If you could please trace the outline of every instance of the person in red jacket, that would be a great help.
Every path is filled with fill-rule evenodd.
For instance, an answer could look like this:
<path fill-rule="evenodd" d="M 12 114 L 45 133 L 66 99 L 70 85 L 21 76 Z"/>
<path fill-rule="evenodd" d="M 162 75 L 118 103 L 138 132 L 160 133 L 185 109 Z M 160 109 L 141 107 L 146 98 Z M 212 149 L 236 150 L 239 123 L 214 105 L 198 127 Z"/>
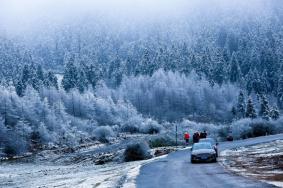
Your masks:
<path fill-rule="evenodd" d="M 189 142 L 190 136 L 188 132 L 185 132 L 184 137 L 184 139 L 187 145 Z"/>

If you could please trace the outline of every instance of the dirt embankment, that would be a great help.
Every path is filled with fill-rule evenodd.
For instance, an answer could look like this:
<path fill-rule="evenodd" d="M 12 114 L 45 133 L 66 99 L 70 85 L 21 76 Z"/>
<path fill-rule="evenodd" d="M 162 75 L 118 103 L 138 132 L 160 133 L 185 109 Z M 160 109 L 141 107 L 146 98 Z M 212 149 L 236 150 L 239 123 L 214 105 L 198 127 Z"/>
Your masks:
<path fill-rule="evenodd" d="M 253 146 L 248 147 L 244 147 L 232 150 L 226 150 L 221 153 L 220 162 L 226 167 L 236 173 L 242 175 L 255 178 L 261 180 L 269 182 L 278 186 L 283 187 L 283 141 L 281 140 L 272 142 Z"/>

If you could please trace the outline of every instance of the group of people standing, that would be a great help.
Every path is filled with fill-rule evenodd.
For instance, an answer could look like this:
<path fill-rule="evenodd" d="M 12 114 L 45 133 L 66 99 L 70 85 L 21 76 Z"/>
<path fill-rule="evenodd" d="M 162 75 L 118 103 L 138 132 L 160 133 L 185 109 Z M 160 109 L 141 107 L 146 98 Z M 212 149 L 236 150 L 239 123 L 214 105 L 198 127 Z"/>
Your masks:
<path fill-rule="evenodd" d="M 193 136 L 193 143 L 198 143 L 200 139 L 206 138 L 207 136 L 207 132 L 205 131 L 201 132 L 195 132 Z"/>
<path fill-rule="evenodd" d="M 206 138 L 207 136 L 207 132 L 205 131 L 201 132 L 195 132 L 193 135 L 193 143 L 198 143 L 200 139 Z M 185 132 L 184 137 L 184 139 L 187 145 L 189 143 L 190 135 L 188 132 Z"/>

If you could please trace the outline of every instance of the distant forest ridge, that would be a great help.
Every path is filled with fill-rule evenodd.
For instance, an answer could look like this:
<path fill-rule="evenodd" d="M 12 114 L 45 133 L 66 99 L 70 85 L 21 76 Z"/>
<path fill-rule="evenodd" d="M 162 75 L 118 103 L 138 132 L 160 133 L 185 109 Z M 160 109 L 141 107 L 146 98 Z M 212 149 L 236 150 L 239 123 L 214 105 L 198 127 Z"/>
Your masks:
<path fill-rule="evenodd" d="M 47 87 L 51 86 L 58 87 L 55 82 L 54 72 L 64 73 L 63 86 L 67 91 L 73 88 L 77 88 L 82 92 L 90 86 L 94 89 L 98 82 L 102 80 L 106 82 L 108 86 L 115 88 L 119 86 L 124 76 L 152 75 L 158 70 L 177 72 L 188 75 L 193 71 L 203 78 L 207 79 L 211 85 L 221 85 L 229 83 L 234 84 L 249 94 L 253 93 L 265 94 L 273 96 L 278 99 L 278 106 L 282 104 L 283 62 L 283 6 L 281 2 L 276 0 L 270 1 L 260 0 L 262 1 L 251 1 L 252 6 L 239 1 L 238 6 L 231 10 L 234 1 L 229 5 L 214 4 L 210 6 L 200 3 L 195 5 L 198 9 L 189 8 L 188 13 L 177 14 L 169 13 L 170 19 L 154 18 L 143 21 L 123 17 L 119 20 L 110 16 L 106 17 L 96 15 L 82 16 L 78 19 L 59 24 L 49 24 L 47 32 L 40 32 L 44 27 L 40 24 L 37 29 L 29 30 L 22 39 L 19 34 L 14 36 L 4 31 L 0 39 L 0 74 L 2 85 L 12 84 L 24 89 L 28 83 L 38 89 L 38 80 L 31 78 L 37 75 Z M 48 78 L 43 80 L 43 76 Z"/>

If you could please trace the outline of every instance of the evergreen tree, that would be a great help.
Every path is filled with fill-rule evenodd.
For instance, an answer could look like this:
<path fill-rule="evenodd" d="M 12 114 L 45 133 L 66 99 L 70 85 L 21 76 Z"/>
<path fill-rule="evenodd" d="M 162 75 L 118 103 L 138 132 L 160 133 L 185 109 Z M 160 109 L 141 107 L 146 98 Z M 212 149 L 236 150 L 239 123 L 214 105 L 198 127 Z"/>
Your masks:
<path fill-rule="evenodd" d="M 16 80 L 15 89 L 18 96 L 23 97 L 25 92 L 25 88 L 26 88 L 24 84 L 23 84 L 21 80 L 18 80 L 17 82 Z"/>
<path fill-rule="evenodd" d="M 188 74 L 191 72 L 191 65 L 189 59 L 189 54 L 188 47 L 186 43 L 184 43 L 180 51 L 180 65 L 179 69 L 180 67 L 179 71 L 183 73 Z M 158 63 L 157 61 L 156 63 Z"/>
<path fill-rule="evenodd" d="M 83 69 L 79 70 L 77 83 L 76 86 L 77 84 L 77 88 L 82 94 L 88 86 L 88 83 L 87 78 L 83 70 L 81 70 Z"/>
<path fill-rule="evenodd" d="M 280 112 L 278 108 L 277 107 L 273 107 L 270 112 L 270 117 L 274 120 L 280 119 L 279 118 L 280 116 Z"/>
<path fill-rule="evenodd" d="M 230 70 L 230 81 L 231 83 L 235 83 L 239 82 L 242 76 L 241 72 L 237 58 L 236 54 L 234 53 L 233 53 L 231 61 Z"/>
<path fill-rule="evenodd" d="M 71 89 L 76 88 L 78 80 L 78 72 L 77 68 L 74 63 L 74 58 L 72 57 L 67 64 L 65 68 L 64 75 L 62 82 L 62 85 L 65 90 L 68 91 Z"/>
<path fill-rule="evenodd" d="M 280 78 L 278 82 L 277 95 L 277 99 L 279 108 L 283 109 L 283 71 L 280 76 Z"/>
<path fill-rule="evenodd" d="M 235 106 L 233 106 L 231 110 L 231 112 L 234 118 L 237 114 L 237 110 Z"/>
<path fill-rule="evenodd" d="M 43 82 L 44 80 L 44 73 L 43 69 L 41 65 L 38 65 L 37 67 L 36 76 L 37 74 L 37 79 Z"/>
<path fill-rule="evenodd" d="M 148 74 L 150 70 L 148 69 L 153 68 L 149 65 L 151 64 L 149 52 L 150 51 L 146 50 L 145 51 L 140 61 L 139 62 L 138 66 L 137 66 L 135 75 L 146 75 Z M 153 71 L 152 69 L 151 71 Z"/>
<path fill-rule="evenodd" d="M 88 66 L 86 66 L 86 68 L 85 73 L 88 81 L 91 85 L 94 89 L 95 88 L 99 80 L 102 79 L 102 71 L 101 67 L 97 64 L 92 64 Z"/>
<path fill-rule="evenodd" d="M 58 80 L 54 73 L 50 71 L 49 71 L 45 77 L 44 80 L 44 86 L 48 88 L 54 87 L 54 88 L 58 89 Z"/>
<path fill-rule="evenodd" d="M 44 86 L 44 82 L 45 78 L 43 69 L 41 65 L 39 65 L 37 66 L 36 75 L 36 79 L 38 84 L 38 88 L 42 88 Z"/>
<path fill-rule="evenodd" d="M 245 116 L 245 99 L 244 95 L 242 91 L 241 90 L 238 97 L 238 101 L 236 109 L 237 109 L 237 117 L 240 118 L 244 118 Z"/>
<path fill-rule="evenodd" d="M 30 75 L 31 77 L 28 83 L 36 90 L 39 91 L 39 90 L 42 85 L 42 80 L 39 79 L 43 79 L 38 77 L 38 76 L 36 67 L 32 62 L 32 65 L 30 67 Z"/>
<path fill-rule="evenodd" d="M 30 72 L 30 68 L 27 64 L 25 65 L 24 66 L 22 71 L 21 80 L 22 84 L 25 86 L 27 85 L 29 81 L 32 77 L 31 70 Z"/>
<path fill-rule="evenodd" d="M 248 118 L 252 118 L 253 119 L 257 117 L 254 105 L 251 98 L 249 98 L 247 103 L 246 114 L 245 116 Z"/>
<path fill-rule="evenodd" d="M 271 90 L 270 89 L 269 84 L 267 78 L 268 80 L 268 77 L 266 69 L 265 69 L 262 74 L 261 78 L 260 79 L 260 87 L 261 93 L 265 94 L 269 93 L 267 92 Z"/>
<path fill-rule="evenodd" d="M 260 106 L 259 117 L 260 115 L 263 119 L 268 120 L 270 119 L 270 109 L 269 104 L 265 95 L 261 95 L 261 102 Z"/>
<path fill-rule="evenodd" d="M 253 72 L 254 77 L 252 83 L 252 87 L 255 92 L 255 93 L 262 94 L 262 85 L 260 81 L 260 77 L 257 69 L 254 69 Z"/>
<path fill-rule="evenodd" d="M 221 61 L 216 63 L 214 69 L 213 68 L 212 82 L 214 79 L 217 84 L 222 85 L 224 83 L 225 79 L 224 63 L 225 62 Z"/>
<path fill-rule="evenodd" d="M 246 81 L 246 89 L 248 93 L 248 94 L 252 94 L 251 93 L 253 90 L 253 84 L 255 76 L 253 71 L 250 69 L 248 73 L 245 78 L 247 79 L 245 79 Z"/>

